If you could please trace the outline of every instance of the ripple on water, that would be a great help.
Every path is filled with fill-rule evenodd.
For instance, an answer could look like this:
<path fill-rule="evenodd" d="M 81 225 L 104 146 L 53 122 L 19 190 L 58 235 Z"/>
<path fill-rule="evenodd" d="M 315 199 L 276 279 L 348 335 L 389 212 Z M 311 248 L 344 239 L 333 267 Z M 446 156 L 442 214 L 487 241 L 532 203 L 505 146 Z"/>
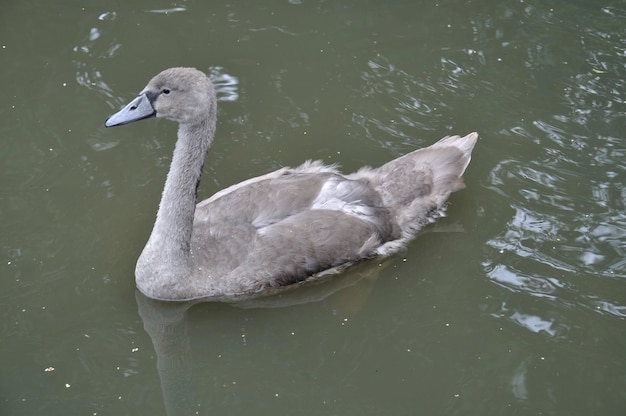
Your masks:
<path fill-rule="evenodd" d="M 589 52 L 589 71 L 573 75 L 565 82 L 560 113 L 527 122 L 499 133 L 520 144 L 526 154 L 514 155 L 496 164 L 489 174 L 488 187 L 497 193 L 513 211 L 502 231 L 488 240 L 489 254 L 483 265 L 490 280 L 504 290 L 504 299 L 494 316 L 503 317 L 526 329 L 552 336 L 565 336 L 575 324 L 568 322 L 568 311 L 590 310 L 613 317 L 626 318 L 626 300 L 620 288 L 626 278 L 626 194 L 623 181 L 626 170 L 625 146 L 616 126 L 624 120 L 624 81 L 594 68 L 616 69 L 607 56 Z"/>
<path fill-rule="evenodd" d="M 476 71 L 475 64 L 480 60 L 479 55 L 468 57 L 464 50 L 458 53 L 460 59 L 469 59 L 469 62 L 459 63 L 451 57 L 442 57 L 438 65 L 426 69 L 423 73 L 415 74 L 405 71 L 390 58 L 378 55 L 368 60 L 366 68 L 362 71 L 360 85 L 355 92 L 359 98 L 354 100 L 352 122 L 362 129 L 365 137 L 373 141 L 383 148 L 392 148 L 397 155 L 404 152 L 398 148 L 402 145 L 408 145 L 412 148 L 421 143 L 416 142 L 416 137 L 424 136 L 424 132 L 443 132 L 450 131 L 455 128 L 447 118 L 459 112 L 451 107 L 450 94 L 458 94 L 469 99 L 473 98 L 479 90 L 490 87 L 484 82 L 470 82 Z M 373 103 L 375 108 L 368 107 Z"/>
<path fill-rule="evenodd" d="M 483 264 L 489 278 L 501 287 L 514 294 L 528 296 L 563 308 L 583 308 L 624 318 L 624 299 L 612 289 L 617 279 L 626 279 L 626 216 L 624 212 L 624 194 L 620 186 L 604 175 L 593 176 L 588 167 L 578 166 L 565 156 L 557 161 L 544 160 L 526 162 L 510 159 L 499 163 L 490 173 L 490 187 L 503 197 L 514 211 L 502 231 L 488 240 L 487 245 L 493 249 Z M 548 320 L 539 313 L 528 313 L 527 307 L 510 308 L 506 300 L 499 313 L 527 329 L 534 328 L 545 334 L 559 335 L 558 326 L 545 324 Z M 614 170 L 625 170 L 617 163 L 613 163 Z"/>

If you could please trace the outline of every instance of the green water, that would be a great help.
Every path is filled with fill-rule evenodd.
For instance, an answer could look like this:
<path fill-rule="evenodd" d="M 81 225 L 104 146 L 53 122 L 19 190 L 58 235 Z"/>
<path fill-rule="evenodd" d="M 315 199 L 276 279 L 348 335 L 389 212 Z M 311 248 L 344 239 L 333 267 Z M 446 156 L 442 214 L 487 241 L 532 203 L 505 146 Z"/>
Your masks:
<path fill-rule="evenodd" d="M 3 80 L 0 113 L 0 415 L 285 415 L 618 415 L 626 412 L 626 95 L 626 3 L 614 0 L 340 1 L 92 1 L 22 2 L 7 0 L 0 13 L 0 76 Z M 377 165 L 447 135 L 478 131 L 481 136 L 466 176 L 466 189 L 452 196 L 446 216 L 427 228 L 403 253 L 385 261 L 364 263 L 329 284 L 298 290 L 268 302 L 237 307 L 221 304 L 171 305 L 152 302 L 134 293 L 133 266 L 150 232 L 175 139 L 176 126 L 163 120 L 149 120 L 116 129 L 104 129 L 104 119 L 135 95 L 155 73 L 170 66 L 197 66 L 217 79 L 221 96 L 217 138 L 206 162 L 199 196 L 203 198 L 238 181 L 313 158 L 340 164 L 348 172 L 364 164 Z"/>

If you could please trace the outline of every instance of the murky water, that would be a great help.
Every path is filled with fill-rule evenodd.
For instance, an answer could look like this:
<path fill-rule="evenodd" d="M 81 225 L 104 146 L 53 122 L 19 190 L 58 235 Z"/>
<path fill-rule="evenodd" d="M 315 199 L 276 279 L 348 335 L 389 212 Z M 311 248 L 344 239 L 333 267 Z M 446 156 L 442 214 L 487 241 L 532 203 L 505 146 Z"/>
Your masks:
<path fill-rule="evenodd" d="M 262 1 L 250 2 L 82 2 L 5 2 L 0 15 L 0 74 L 4 80 L 0 118 L 0 271 L 0 358 L 0 413 L 8 415 L 321 414 L 596 415 L 623 414 L 626 409 L 626 176 L 626 6 L 623 1 L 347 1 Z M 446 217 L 426 229 L 405 253 L 384 261 L 364 263 L 334 282 L 288 293 L 276 299 L 239 308 L 221 304 L 171 305 L 152 302 L 134 293 L 133 267 L 150 231 L 173 146 L 177 126 L 160 119 L 104 130 L 103 120 L 141 89 L 150 77 L 162 69 L 179 65 L 194 66 L 211 73 L 220 87 L 219 134 L 206 163 L 201 198 L 237 181 L 312 158 L 340 164 L 349 172 L 364 164 L 376 165 L 449 134 L 476 131 L 482 134 L 466 176 L 467 189 L 452 196 Z"/>

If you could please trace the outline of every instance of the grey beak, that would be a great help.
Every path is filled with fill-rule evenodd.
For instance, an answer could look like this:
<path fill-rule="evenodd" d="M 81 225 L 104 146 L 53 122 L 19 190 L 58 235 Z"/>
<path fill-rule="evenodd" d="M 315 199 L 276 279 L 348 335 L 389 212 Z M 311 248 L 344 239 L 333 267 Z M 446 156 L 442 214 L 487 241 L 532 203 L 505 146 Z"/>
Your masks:
<path fill-rule="evenodd" d="M 117 126 L 126 124 L 156 115 L 156 110 L 154 109 L 150 100 L 145 93 L 142 93 L 133 100 L 118 112 L 108 117 L 105 122 L 105 127 Z"/>

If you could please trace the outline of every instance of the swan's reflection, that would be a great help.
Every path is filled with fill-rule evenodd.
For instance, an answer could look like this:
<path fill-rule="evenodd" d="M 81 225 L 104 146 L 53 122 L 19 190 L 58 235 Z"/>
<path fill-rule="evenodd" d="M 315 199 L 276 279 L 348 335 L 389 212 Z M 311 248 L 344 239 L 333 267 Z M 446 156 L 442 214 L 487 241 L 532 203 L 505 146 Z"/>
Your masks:
<path fill-rule="evenodd" d="M 166 412 L 170 416 L 192 414 L 192 410 L 195 403 L 195 393 L 192 380 L 192 359 L 186 319 L 186 312 L 194 304 L 190 302 L 184 302 L 178 303 L 158 301 L 148 298 L 136 290 L 136 297 L 139 314 L 144 324 L 144 328 L 151 338 L 157 357 L 157 369 L 159 374 Z"/>
<path fill-rule="evenodd" d="M 136 297 L 139 314 L 144 324 L 144 328 L 151 338 L 157 357 L 157 365 L 165 407 L 168 416 L 196 414 L 197 406 L 195 394 L 196 387 L 193 378 L 193 361 L 186 317 L 188 309 L 203 301 L 183 302 L 167 302 L 150 299 L 137 290 Z M 305 304 L 329 299 L 348 314 L 356 313 L 364 303 L 372 289 L 374 282 L 390 260 L 384 262 L 363 262 L 353 267 L 341 276 L 337 276 L 325 282 L 317 280 L 311 283 L 302 285 L 295 291 L 292 287 L 279 289 L 269 296 L 248 299 L 232 305 L 241 308 L 279 308 Z"/>

